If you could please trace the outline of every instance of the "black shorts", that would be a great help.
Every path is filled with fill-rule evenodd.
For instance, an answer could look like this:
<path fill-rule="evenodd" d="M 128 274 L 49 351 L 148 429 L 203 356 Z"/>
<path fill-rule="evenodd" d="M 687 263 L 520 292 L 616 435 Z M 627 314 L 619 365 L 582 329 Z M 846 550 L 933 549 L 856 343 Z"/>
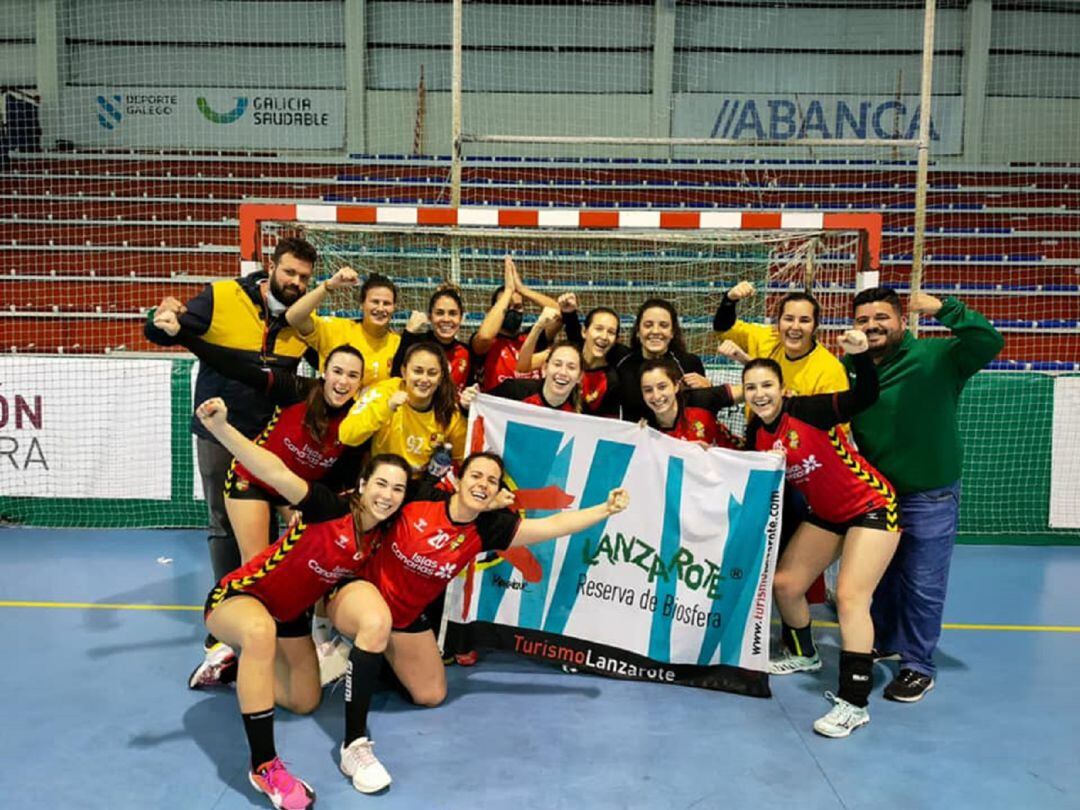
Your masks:
<path fill-rule="evenodd" d="M 277 638 L 300 638 L 310 634 L 312 628 L 313 606 L 299 616 L 284 622 L 275 619 Z M 224 602 L 231 598 L 243 595 L 258 599 L 254 594 L 227 589 L 223 595 L 219 595 L 219 587 L 215 586 L 208 594 L 204 604 L 204 623 L 213 610 Z"/>
<path fill-rule="evenodd" d="M 421 613 L 419 617 L 410 624 L 404 627 L 393 627 L 392 632 L 415 634 L 425 632 L 429 630 L 434 630 L 433 624 L 426 613 Z M 347 584 L 357 581 L 367 581 L 353 578 L 339 581 L 326 595 L 327 601 L 333 600 Z"/>
<path fill-rule="evenodd" d="M 251 481 L 235 474 L 234 470 L 230 470 L 225 480 L 224 493 L 226 497 L 232 500 L 246 500 L 263 501 L 274 507 L 290 506 L 288 500 L 279 494 L 270 492 L 257 482 Z"/>
<path fill-rule="evenodd" d="M 815 514 L 811 509 L 805 517 L 805 521 L 828 532 L 843 536 L 849 528 L 856 527 L 899 532 L 899 507 L 894 500 L 890 506 L 871 509 L 847 521 L 840 523 L 828 521 Z"/>

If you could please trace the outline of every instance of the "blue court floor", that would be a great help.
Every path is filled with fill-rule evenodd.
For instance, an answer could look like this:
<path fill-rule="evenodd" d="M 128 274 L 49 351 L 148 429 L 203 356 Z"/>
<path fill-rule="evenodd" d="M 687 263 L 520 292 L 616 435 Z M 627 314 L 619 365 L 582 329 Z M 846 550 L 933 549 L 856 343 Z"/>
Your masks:
<path fill-rule="evenodd" d="M 1080 547 L 958 547 L 956 552 L 937 689 L 919 704 L 899 705 L 879 697 L 890 671 L 879 663 L 869 725 L 838 742 L 813 735 L 810 723 L 829 708 L 821 693 L 836 686 L 836 630 L 819 631 L 827 663 L 824 673 L 773 679 L 774 698 L 756 699 L 694 689 L 571 675 L 504 654 L 486 656 L 476 668 L 449 670 L 450 698 L 437 709 L 415 709 L 390 692 L 379 693 L 371 720 L 377 752 L 395 779 L 390 791 L 376 797 L 359 795 L 337 770 L 336 752 L 342 726 L 342 695 L 328 690 L 316 715 L 298 718 L 279 711 L 278 751 L 318 792 L 319 808 L 421 809 L 555 808 L 786 808 L 1080 808 L 1080 597 Z M 5 780 L 0 805 L 6 808 L 150 808 L 200 810 L 270 806 L 246 783 L 247 751 L 233 692 L 191 693 L 185 679 L 201 655 L 200 607 L 210 583 L 205 542 L 198 531 L 48 531 L 0 528 L 0 627 L 4 650 L 0 751 Z"/>

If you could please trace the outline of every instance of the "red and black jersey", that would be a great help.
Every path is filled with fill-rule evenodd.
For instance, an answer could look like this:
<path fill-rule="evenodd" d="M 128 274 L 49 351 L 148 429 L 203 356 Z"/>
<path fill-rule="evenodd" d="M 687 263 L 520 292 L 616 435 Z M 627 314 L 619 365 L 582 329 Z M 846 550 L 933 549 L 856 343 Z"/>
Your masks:
<path fill-rule="evenodd" d="M 582 401 L 582 412 L 599 416 L 618 417 L 620 411 L 619 388 L 618 376 L 612 366 L 605 365 L 597 368 L 585 370 L 581 381 Z"/>
<path fill-rule="evenodd" d="M 680 409 L 676 422 L 671 428 L 658 427 L 661 432 L 678 439 L 694 442 L 703 442 L 707 445 L 738 450 L 739 442 L 724 425 L 717 420 L 714 412 L 699 407 L 689 406 Z"/>
<path fill-rule="evenodd" d="M 480 373 L 480 391 L 489 392 L 506 380 L 521 379 L 539 379 L 540 371 L 520 373 L 516 370 L 521 348 L 528 336 L 524 333 L 512 338 L 499 334 L 484 355 Z"/>
<path fill-rule="evenodd" d="M 507 509 L 481 513 L 472 523 L 456 523 L 449 515 L 449 503 L 452 493 L 434 485 L 426 478 L 416 495 L 407 502 L 387 529 L 383 543 L 364 568 L 361 576 L 376 586 L 390 608 L 393 627 L 402 628 L 412 624 L 424 610 L 446 587 L 459 570 L 482 551 L 508 549 L 518 529 L 520 517 Z"/>
<path fill-rule="evenodd" d="M 338 439 L 338 428 L 354 402 L 350 401 L 342 407 L 328 410 L 329 417 L 323 440 L 317 440 L 303 423 L 307 410 L 306 403 L 301 402 L 284 408 L 277 407 L 263 432 L 254 442 L 280 458 L 291 471 L 306 481 L 317 481 L 325 476 L 346 449 Z M 276 494 L 272 488 L 260 481 L 238 462 L 234 460 L 229 475 L 234 479 L 229 485 L 242 489 L 245 484 L 255 484 L 272 494 Z"/>
<path fill-rule="evenodd" d="M 473 360 L 474 356 L 469 346 L 462 342 L 455 339 L 451 344 L 439 344 L 443 349 L 448 361 L 451 376 L 459 392 L 472 383 L 473 375 Z"/>
<path fill-rule="evenodd" d="M 557 406 L 550 403 L 545 399 L 543 392 L 543 380 L 505 380 L 490 392 L 492 395 L 546 408 L 568 412 L 577 412 L 573 402 L 572 396 Z"/>
<path fill-rule="evenodd" d="M 804 494 L 812 513 L 831 523 L 845 523 L 870 510 L 883 508 L 896 517 L 896 497 L 892 485 L 852 447 L 845 432 L 837 426 L 848 421 L 854 414 L 872 404 L 877 399 L 877 377 L 872 362 L 863 354 L 856 361 L 856 385 L 851 391 L 789 398 L 784 400 L 780 416 L 767 426 L 756 416 L 751 418 L 747 430 L 747 447 L 761 451 L 783 449 L 787 463 L 786 480 Z"/>
<path fill-rule="evenodd" d="M 691 389 L 680 395 L 679 411 L 674 425 L 670 428 L 665 428 L 658 423 L 654 412 L 646 407 L 645 416 L 647 424 L 666 434 L 682 440 L 697 442 L 704 442 L 712 446 L 734 449 L 739 449 L 742 445 L 741 440 L 732 434 L 724 424 L 716 418 L 717 411 L 733 406 L 734 402 L 730 384 L 705 388 Z"/>
<path fill-rule="evenodd" d="M 257 598 L 276 621 L 285 622 L 300 616 L 343 579 L 356 576 L 373 552 L 380 546 L 383 534 L 382 525 L 365 533 L 357 540 L 357 528 L 346 499 L 340 498 L 321 484 L 313 483 L 306 498 L 296 505 L 305 518 L 265 550 L 221 579 L 211 594 L 208 605 L 211 610 L 227 598 L 242 593 Z"/>

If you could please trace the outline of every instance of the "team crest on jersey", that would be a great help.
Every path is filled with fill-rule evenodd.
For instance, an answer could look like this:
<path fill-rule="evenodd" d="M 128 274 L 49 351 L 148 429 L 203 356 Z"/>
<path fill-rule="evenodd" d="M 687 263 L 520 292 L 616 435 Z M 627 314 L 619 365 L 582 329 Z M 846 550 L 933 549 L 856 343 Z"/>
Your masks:
<path fill-rule="evenodd" d="M 242 478 L 238 478 L 235 485 L 238 492 L 246 492 L 249 488 L 250 485 L 248 481 Z"/>
<path fill-rule="evenodd" d="M 466 538 L 465 534 L 459 534 L 450 544 L 450 550 L 455 551 L 465 542 Z"/>
<path fill-rule="evenodd" d="M 705 428 L 703 424 L 700 420 L 695 420 L 692 427 L 697 438 L 704 439 L 705 435 Z"/>
<path fill-rule="evenodd" d="M 797 449 L 800 445 L 800 438 L 796 430 L 789 430 L 787 437 L 787 445 L 793 449 Z"/>

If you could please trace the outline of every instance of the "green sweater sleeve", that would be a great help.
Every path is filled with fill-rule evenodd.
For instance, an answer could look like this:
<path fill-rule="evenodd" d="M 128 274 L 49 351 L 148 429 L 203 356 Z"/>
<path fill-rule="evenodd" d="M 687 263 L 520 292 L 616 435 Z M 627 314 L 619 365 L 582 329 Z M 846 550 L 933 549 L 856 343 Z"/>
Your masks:
<path fill-rule="evenodd" d="M 952 362 L 963 379 L 968 378 L 984 367 L 999 354 L 1004 345 L 1004 338 L 981 313 L 969 308 L 958 299 L 950 296 L 946 298 L 935 317 L 939 322 L 950 329 L 954 337 L 950 342 L 949 352 Z"/>

